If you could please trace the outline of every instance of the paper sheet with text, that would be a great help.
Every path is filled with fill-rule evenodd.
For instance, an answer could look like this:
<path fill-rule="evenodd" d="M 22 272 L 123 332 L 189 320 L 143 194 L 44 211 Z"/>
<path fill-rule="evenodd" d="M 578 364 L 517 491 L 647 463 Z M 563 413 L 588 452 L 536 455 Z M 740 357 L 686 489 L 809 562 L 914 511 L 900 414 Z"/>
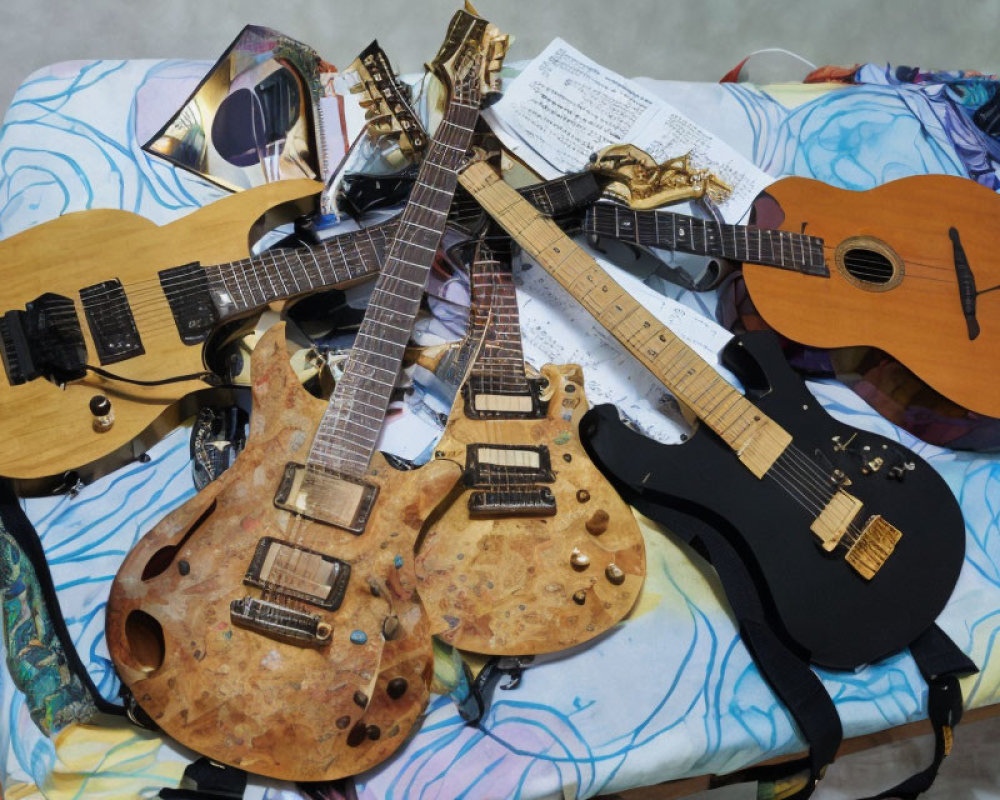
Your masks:
<path fill-rule="evenodd" d="M 646 151 L 658 161 L 690 153 L 693 167 L 710 169 L 733 189 L 731 196 L 718 206 L 726 222 L 734 223 L 742 220 L 753 200 L 773 179 L 719 138 L 705 130 L 661 98 L 640 85 L 598 65 L 558 37 L 505 88 L 503 97 L 483 114 L 505 147 L 547 179 L 585 168 L 592 153 L 610 144 L 630 143 Z"/>
<path fill-rule="evenodd" d="M 545 270 L 522 255 L 520 264 L 515 271 L 523 348 L 526 361 L 538 367 L 546 363 L 577 363 L 583 368 L 584 386 L 589 404 L 612 403 L 645 434 L 663 443 L 678 443 L 691 429 L 682 418 L 675 402 L 664 385 L 603 327 Z M 719 363 L 719 354 L 733 335 L 712 320 L 677 301 L 658 293 L 624 270 L 602 259 L 588 247 L 600 265 L 655 317 L 683 340 L 732 384 L 739 386 L 737 379 Z"/>

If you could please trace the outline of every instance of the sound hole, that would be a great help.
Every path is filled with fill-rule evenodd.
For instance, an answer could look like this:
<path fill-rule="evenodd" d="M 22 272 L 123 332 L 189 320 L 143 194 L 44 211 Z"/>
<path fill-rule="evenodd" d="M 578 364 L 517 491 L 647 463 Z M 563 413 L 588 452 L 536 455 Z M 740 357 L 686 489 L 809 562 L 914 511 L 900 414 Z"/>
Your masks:
<path fill-rule="evenodd" d="M 891 261 L 879 252 L 857 248 L 853 248 L 844 253 L 844 265 L 849 274 L 859 280 L 881 285 L 888 283 L 892 279 L 895 269 Z"/>
<path fill-rule="evenodd" d="M 890 290 L 902 281 L 904 274 L 904 264 L 896 252 L 885 242 L 875 237 L 867 236 L 860 236 L 847 239 L 840 243 L 835 252 L 835 262 L 839 271 L 849 283 L 860 289 L 878 292 Z"/>

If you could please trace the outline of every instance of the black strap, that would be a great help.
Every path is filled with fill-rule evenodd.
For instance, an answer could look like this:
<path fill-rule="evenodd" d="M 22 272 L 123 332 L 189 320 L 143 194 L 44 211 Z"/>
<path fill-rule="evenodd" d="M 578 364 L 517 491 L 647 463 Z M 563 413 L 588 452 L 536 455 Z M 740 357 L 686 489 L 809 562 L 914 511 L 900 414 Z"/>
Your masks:
<path fill-rule="evenodd" d="M 58 640 L 69 669 L 78 679 L 91 697 L 97 709 L 104 713 L 120 715 L 124 713 L 123 707 L 107 700 L 100 693 L 84 665 L 70 636 L 59 604 L 51 574 L 38 534 L 25 514 L 10 482 L 0 478 L 0 523 L 12 537 L 31 563 L 40 587 L 52 629 Z"/>
<path fill-rule="evenodd" d="M 741 635 L 762 675 L 788 709 L 810 747 L 808 756 L 778 765 L 741 771 L 737 779 L 771 781 L 808 769 L 806 785 L 791 797 L 803 800 L 811 794 L 827 765 L 833 761 L 842 738 L 842 727 L 834 703 L 820 680 L 802 657 L 782 641 L 768 622 L 764 605 L 748 569 L 734 548 L 718 530 L 698 517 L 678 511 L 662 501 L 670 488 L 658 485 L 655 447 L 631 446 L 631 439 L 643 437 L 619 425 L 617 411 L 613 406 L 603 405 L 590 410 L 580 423 L 581 437 L 589 455 L 626 501 L 646 516 L 662 524 L 705 556 L 717 571 L 740 628 Z"/>
<path fill-rule="evenodd" d="M 165 800 L 240 800 L 243 796 L 247 782 L 247 773 L 240 769 L 220 764 L 204 757 L 200 757 L 185 768 L 179 788 L 162 788 L 157 795 Z"/>
<path fill-rule="evenodd" d="M 590 457 L 628 502 L 651 519 L 660 522 L 705 555 L 717 571 L 740 626 L 741 635 L 763 676 L 791 713 L 810 748 L 809 757 L 769 767 L 755 767 L 718 780 L 715 785 L 745 780 L 772 781 L 783 779 L 806 767 L 810 775 L 804 786 L 786 799 L 803 800 L 811 795 L 827 764 L 832 763 L 843 734 L 834 703 L 803 657 L 788 648 L 768 623 L 761 599 L 747 568 L 723 535 L 699 518 L 679 512 L 663 502 L 670 489 L 657 480 L 656 448 L 640 445 L 641 435 L 621 426 L 616 408 L 606 405 L 592 408 L 581 421 L 581 437 Z M 931 786 L 942 762 L 951 750 L 954 728 L 961 719 L 963 703 L 958 677 L 976 672 L 977 667 L 940 628 L 933 624 L 909 646 L 917 666 L 928 685 L 928 716 L 935 733 L 935 753 L 931 765 L 888 790 L 867 800 L 880 800 L 891 797 L 912 800 Z"/>
<path fill-rule="evenodd" d="M 911 776 L 890 789 L 865 800 L 881 800 L 885 798 L 899 798 L 903 800 L 912 800 L 925 791 L 933 784 L 942 763 L 952 749 L 954 728 L 960 722 L 963 712 L 963 699 L 958 678 L 979 671 L 976 666 L 937 625 L 933 625 L 910 645 L 910 650 L 921 673 L 928 684 L 928 716 L 935 737 L 935 749 L 931 763 L 923 770 Z"/>

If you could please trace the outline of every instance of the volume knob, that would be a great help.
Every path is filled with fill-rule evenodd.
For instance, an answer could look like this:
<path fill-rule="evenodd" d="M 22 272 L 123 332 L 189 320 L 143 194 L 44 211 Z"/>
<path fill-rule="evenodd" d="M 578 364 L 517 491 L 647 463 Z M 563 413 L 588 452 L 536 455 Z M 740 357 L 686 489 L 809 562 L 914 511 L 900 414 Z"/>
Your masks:
<path fill-rule="evenodd" d="M 89 402 L 89 408 L 93 416 L 93 427 L 96 432 L 103 432 L 109 430 L 114 423 L 114 416 L 111 402 L 105 395 L 94 395 Z"/>

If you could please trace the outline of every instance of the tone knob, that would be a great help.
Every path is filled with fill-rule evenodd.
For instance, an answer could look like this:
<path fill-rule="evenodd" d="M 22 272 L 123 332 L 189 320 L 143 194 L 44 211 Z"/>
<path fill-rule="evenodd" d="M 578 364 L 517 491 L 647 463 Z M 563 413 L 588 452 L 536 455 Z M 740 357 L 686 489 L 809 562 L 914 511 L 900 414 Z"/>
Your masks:
<path fill-rule="evenodd" d="M 108 430 L 114 425 L 114 416 L 111 402 L 105 395 L 94 395 L 89 402 L 89 408 L 93 416 L 93 427 L 96 432 L 103 432 Z"/>
<path fill-rule="evenodd" d="M 608 512 L 602 509 L 598 509 L 593 514 L 589 520 L 585 524 L 586 530 L 591 534 L 597 536 L 602 534 L 607 530 L 610 518 Z"/>
<path fill-rule="evenodd" d="M 111 413 L 111 402 L 105 395 L 95 395 L 90 399 L 89 406 L 91 412 L 95 417 L 106 416 Z"/>

